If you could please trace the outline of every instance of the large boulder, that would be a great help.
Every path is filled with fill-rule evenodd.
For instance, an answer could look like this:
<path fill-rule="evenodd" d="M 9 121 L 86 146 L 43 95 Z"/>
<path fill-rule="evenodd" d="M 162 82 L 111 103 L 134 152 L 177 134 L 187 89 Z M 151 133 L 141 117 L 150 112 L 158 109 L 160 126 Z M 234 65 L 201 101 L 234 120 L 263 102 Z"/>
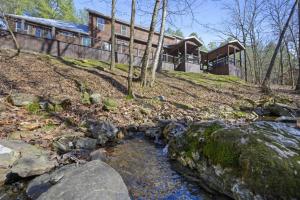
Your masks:
<path fill-rule="evenodd" d="M 36 96 L 32 94 L 22 93 L 15 93 L 11 94 L 8 98 L 8 100 L 12 105 L 17 106 L 27 106 L 27 105 L 39 102 L 39 97 Z"/>
<path fill-rule="evenodd" d="M 183 125 L 179 123 L 175 122 L 172 122 L 170 123 L 166 126 L 165 126 L 163 130 L 163 135 L 164 137 L 168 142 L 171 138 L 176 137 L 177 137 L 182 134 L 186 131 L 186 127 Z"/>
<path fill-rule="evenodd" d="M 14 140 L 0 140 L 0 185 L 4 183 L 7 179 L 9 174 L 16 174 L 23 178 L 42 174 L 48 172 L 56 166 L 56 161 L 52 161 L 49 159 L 50 153 L 32 145 L 26 143 L 22 141 Z"/>
<path fill-rule="evenodd" d="M 227 127 L 223 123 L 215 122 L 210 123 L 198 123 L 191 125 L 185 133 L 172 139 L 169 144 L 169 156 L 177 161 L 193 170 L 200 183 L 204 186 L 216 191 L 220 192 L 235 199 L 300 199 L 300 193 L 299 187 L 300 183 L 300 131 L 281 123 L 267 122 L 258 122 L 248 125 Z"/>
<path fill-rule="evenodd" d="M 122 200 L 129 200 L 128 190 L 121 177 L 115 170 L 105 163 L 99 160 L 95 160 L 79 166 L 73 165 L 68 165 L 57 170 L 49 174 L 45 174 L 36 178 L 30 182 L 26 191 L 28 196 L 32 199 L 45 200 L 97 200 L 101 199 Z"/>
<path fill-rule="evenodd" d="M 88 133 L 87 135 L 92 138 L 97 139 L 98 143 L 98 144 L 103 145 L 110 141 L 114 141 L 116 138 L 116 134 L 117 136 L 118 129 L 115 125 L 110 122 L 106 121 L 99 121 L 89 120 L 87 123 Z"/>

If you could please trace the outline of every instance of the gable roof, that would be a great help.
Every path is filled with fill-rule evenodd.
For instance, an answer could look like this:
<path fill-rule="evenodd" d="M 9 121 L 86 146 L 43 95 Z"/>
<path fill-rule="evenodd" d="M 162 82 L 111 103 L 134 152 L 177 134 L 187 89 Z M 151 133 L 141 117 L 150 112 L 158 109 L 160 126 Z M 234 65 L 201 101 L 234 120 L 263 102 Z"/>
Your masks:
<path fill-rule="evenodd" d="M 106 15 L 98 11 L 90 9 L 86 9 L 88 13 L 91 13 L 104 18 L 110 20 L 111 18 L 111 16 Z M 168 37 L 173 39 L 177 38 L 182 40 L 183 38 L 182 37 L 173 35 L 166 34 L 163 36 Z M 116 19 L 116 22 L 118 22 L 122 24 L 130 26 L 130 23 L 124 20 L 118 19 Z M 144 27 L 140 25 L 135 25 L 135 28 L 137 28 L 141 29 L 145 31 L 149 31 L 149 28 Z M 159 32 L 155 31 L 155 34 L 160 34 Z"/>
<path fill-rule="evenodd" d="M 240 50 L 245 50 L 245 49 L 244 45 L 239 41 L 237 40 L 234 40 L 230 41 L 224 44 L 209 51 L 207 52 L 210 53 L 216 51 L 216 50 L 224 47 L 231 44 L 232 45 L 239 47 Z"/>
<path fill-rule="evenodd" d="M 192 41 L 193 42 L 199 46 L 203 46 L 203 44 L 197 37 L 193 36 L 188 36 L 190 37 L 186 37 L 185 36 L 184 41 Z"/>
<path fill-rule="evenodd" d="M 58 28 L 64 30 L 78 33 L 88 35 L 89 33 L 89 27 L 86 25 L 70 22 L 59 20 L 50 19 L 34 17 L 23 15 L 22 17 L 21 15 L 7 14 L 7 16 L 8 16 L 19 19 L 23 19 L 27 21 L 43 25 Z"/>

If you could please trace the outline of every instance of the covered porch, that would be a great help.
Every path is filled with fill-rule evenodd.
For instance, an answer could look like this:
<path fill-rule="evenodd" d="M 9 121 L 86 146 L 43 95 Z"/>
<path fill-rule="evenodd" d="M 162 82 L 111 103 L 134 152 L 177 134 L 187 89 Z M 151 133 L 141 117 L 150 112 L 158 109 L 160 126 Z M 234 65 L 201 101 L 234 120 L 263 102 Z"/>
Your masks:
<path fill-rule="evenodd" d="M 240 76 L 241 72 L 242 62 L 242 51 L 246 49 L 245 48 L 239 41 L 235 40 L 227 43 L 222 46 L 215 49 L 207 53 L 202 52 L 202 56 L 205 56 L 206 58 L 207 71 L 213 74 L 222 75 L 229 75 Z"/>
<path fill-rule="evenodd" d="M 164 70 L 175 70 L 189 72 L 201 72 L 202 69 L 201 58 L 200 48 L 202 45 L 201 41 L 195 37 L 189 37 L 184 39 L 178 43 L 174 45 L 170 45 L 165 47 L 161 59 L 161 69 Z"/>

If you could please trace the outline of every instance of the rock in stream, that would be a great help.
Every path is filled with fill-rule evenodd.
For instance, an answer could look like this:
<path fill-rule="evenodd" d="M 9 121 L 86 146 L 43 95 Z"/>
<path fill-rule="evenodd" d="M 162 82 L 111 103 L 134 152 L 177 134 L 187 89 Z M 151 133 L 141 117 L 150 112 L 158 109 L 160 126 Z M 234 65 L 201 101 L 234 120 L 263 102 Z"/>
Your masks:
<path fill-rule="evenodd" d="M 194 176 L 198 178 L 199 182 L 209 188 L 222 193 L 234 199 L 244 200 L 253 199 L 300 199 L 300 131 L 281 123 L 269 122 L 256 122 L 249 125 L 234 126 L 230 126 L 217 122 L 193 123 L 185 133 L 170 140 L 169 145 L 169 156 L 194 171 Z"/>

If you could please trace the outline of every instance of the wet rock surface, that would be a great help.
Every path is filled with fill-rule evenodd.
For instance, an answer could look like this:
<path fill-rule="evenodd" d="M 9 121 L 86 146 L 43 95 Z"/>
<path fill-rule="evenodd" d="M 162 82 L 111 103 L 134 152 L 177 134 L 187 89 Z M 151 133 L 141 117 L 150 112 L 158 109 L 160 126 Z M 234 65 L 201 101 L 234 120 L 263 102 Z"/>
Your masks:
<path fill-rule="evenodd" d="M 107 121 L 101 121 L 89 120 L 88 122 L 87 120 L 87 125 L 89 133 L 86 135 L 92 138 L 97 139 L 97 143 L 100 145 L 103 145 L 110 141 L 114 141 L 116 139 L 117 131 L 118 133 L 118 128 L 113 124 Z"/>
<path fill-rule="evenodd" d="M 73 165 L 69 165 L 61 168 L 51 173 L 40 176 L 31 181 L 27 189 L 28 196 L 33 199 L 44 200 L 77 200 L 82 199 L 97 200 L 101 199 L 124 200 L 130 200 L 126 186 L 123 181 L 122 178 L 115 170 L 105 163 L 99 160 L 95 160 L 79 166 Z"/>
<path fill-rule="evenodd" d="M 285 124 L 272 122 L 257 122 L 249 125 L 235 126 L 228 126 L 223 123 L 217 122 L 207 122 L 205 123 L 195 123 L 191 125 L 185 133 L 178 137 L 171 139 L 169 143 L 169 156 L 173 159 L 179 161 L 182 165 L 194 170 L 194 175 L 203 186 L 222 193 L 235 199 L 296 199 L 300 197 L 299 189 L 300 179 L 299 173 L 300 169 L 300 131 Z"/>

